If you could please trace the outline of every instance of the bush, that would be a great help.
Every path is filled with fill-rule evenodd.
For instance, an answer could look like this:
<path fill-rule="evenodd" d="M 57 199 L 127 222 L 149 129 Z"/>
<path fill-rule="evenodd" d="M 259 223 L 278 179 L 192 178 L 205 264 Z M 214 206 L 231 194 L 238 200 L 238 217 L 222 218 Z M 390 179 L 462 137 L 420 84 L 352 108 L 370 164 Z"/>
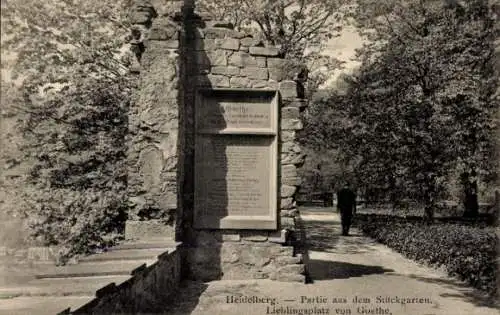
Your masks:
<path fill-rule="evenodd" d="M 434 266 L 444 266 L 451 276 L 457 276 L 462 280 L 466 281 L 476 288 L 495 296 L 497 291 L 496 282 L 497 271 L 496 258 L 496 251 L 498 239 L 493 227 L 489 227 L 483 222 L 479 221 L 475 223 L 471 222 L 462 223 L 458 222 L 438 222 L 430 223 L 415 219 L 410 220 L 388 216 L 368 215 L 359 214 L 356 218 L 356 225 L 365 233 L 371 237 L 403 254 L 408 258 Z"/>
<path fill-rule="evenodd" d="M 88 253 L 95 249 L 109 246 L 122 234 L 126 217 L 126 189 L 127 185 L 126 150 L 127 112 L 131 89 L 128 83 L 122 80 L 90 79 L 82 78 L 78 85 L 40 101 L 32 100 L 28 104 L 28 118 L 23 127 L 24 135 L 27 141 L 25 151 L 35 162 L 28 175 L 28 183 L 25 195 L 30 208 L 26 212 L 33 236 L 46 245 L 54 245 L 60 248 L 59 256 L 62 262 L 79 253 Z"/>

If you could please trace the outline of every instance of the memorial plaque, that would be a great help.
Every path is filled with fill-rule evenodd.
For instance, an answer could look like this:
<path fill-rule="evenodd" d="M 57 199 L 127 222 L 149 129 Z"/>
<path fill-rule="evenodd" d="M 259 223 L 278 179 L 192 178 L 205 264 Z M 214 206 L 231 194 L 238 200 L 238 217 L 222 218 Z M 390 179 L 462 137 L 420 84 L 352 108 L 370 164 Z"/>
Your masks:
<path fill-rule="evenodd" d="M 239 93 L 229 90 L 222 91 L 218 90 L 213 91 L 211 90 L 200 93 L 202 101 L 197 103 L 197 131 L 201 133 L 234 133 L 271 134 L 275 134 L 276 128 L 277 116 L 275 111 L 277 99 L 276 92 L 270 91 L 259 91 L 259 94 L 254 91 L 240 91 Z"/>
<path fill-rule="evenodd" d="M 276 92 L 262 91 L 236 91 L 230 90 L 220 91 L 216 90 L 209 93 L 200 93 L 197 105 L 197 129 L 195 145 L 195 228 L 252 229 L 277 229 L 277 148 L 276 129 L 277 111 Z"/>

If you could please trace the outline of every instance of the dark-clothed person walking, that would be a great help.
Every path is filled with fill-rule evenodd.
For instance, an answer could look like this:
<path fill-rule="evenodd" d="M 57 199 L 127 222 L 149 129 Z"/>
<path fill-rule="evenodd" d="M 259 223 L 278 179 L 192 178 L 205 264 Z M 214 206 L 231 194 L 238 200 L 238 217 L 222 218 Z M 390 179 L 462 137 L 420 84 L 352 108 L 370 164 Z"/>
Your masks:
<path fill-rule="evenodd" d="M 350 189 L 347 183 L 337 194 L 337 209 L 339 210 L 341 217 L 342 231 L 342 235 L 347 236 L 349 231 L 350 226 L 352 222 L 352 218 L 356 211 L 356 194 Z"/>

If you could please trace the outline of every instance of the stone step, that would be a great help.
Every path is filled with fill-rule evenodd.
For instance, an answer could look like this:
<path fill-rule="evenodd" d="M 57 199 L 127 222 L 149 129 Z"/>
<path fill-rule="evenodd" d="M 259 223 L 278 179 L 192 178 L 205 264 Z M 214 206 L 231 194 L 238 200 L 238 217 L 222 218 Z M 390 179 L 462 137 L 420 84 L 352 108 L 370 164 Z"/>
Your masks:
<path fill-rule="evenodd" d="M 85 277 L 119 275 L 129 275 L 136 269 L 141 267 L 145 264 L 147 266 L 154 264 L 157 259 L 143 259 L 139 260 L 124 260 L 102 261 L 96 261 L 74 264 L 76 265 L 57 266 L 36 274 L 34 277 L 38 279 L 49 278 Z"/>
<path fill-rule="evenodd" d="M 121 244 L 112 247 L 112 251 L 118 250 L 141 249 L 166 248 L 175 248 L 181 242 L 176 242 L 170 238 L 151 238 L 151 239 L 132 241 L 127 241 Z"/>
<path fill-rule="evenodd" d="M 0 299 L 0 314 L 19 315 L 54 315 L 60 313 L 66 309 L 70 308 L 74 310 L 79 308 L 92 300 L 95 296 L 70 296 L 66 297 L 60 296 L 62 297 L 20 297 L 9 299 Z"/>
<path fill-rule="evenodd" d="M 96 291 L 112 283 L 118 285 L 130 279 L 133 276 L 127 275 L 116 275 L 114 276 L 80 277 L 62 278 L 46 278 L 33 280 L 22 286 L 16 286 L 0 288 L 0 295 L 6 298 L 10 297 L 29 296 L 94 296 Z"/>
<path fill-rule="evenodd" d="M 133 249 L 111 250 L 103 253 L 91 255 L 84 257 L 78 259 L 79 262 L 92 262 L 103 261 L 126 260 L 153 259 L 155 259 L 160 255 L 173 250 L 171 247 L 164 247 L 162 248 Z"/>

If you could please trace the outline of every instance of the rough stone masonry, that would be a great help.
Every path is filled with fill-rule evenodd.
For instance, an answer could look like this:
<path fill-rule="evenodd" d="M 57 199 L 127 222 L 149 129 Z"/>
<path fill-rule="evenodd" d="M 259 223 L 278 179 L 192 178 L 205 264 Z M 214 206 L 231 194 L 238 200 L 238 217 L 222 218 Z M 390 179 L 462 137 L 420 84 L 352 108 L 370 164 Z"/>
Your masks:
<path fill-rule="evenodd" d="M 130 133 L 128 182 L 130 207 L 126 229 L 126 238 L 145 238 L 157 236 L 169 236 L 183 243 L 182 250 L 183 277 L 200 280 L 266 278 L 284 281 L 305 281 L 305 273 L 302 254 L 298 253 L 294 244 L 297 212 L 295 194 L 300 183 L 296 170 L 304 163 L 304 156 L 296 139 L 296 132 L 302 128 L 301 113 L 305 106 L 300 83 L 294 80 L 295 74 L 289 72 L 278 48 L 267 45 L 250 34 L 239 32 L 229 23 L 208 20 L 194 10 L 194 1 L 141 1 L 136 2 L 130 13 L 134 37 L 133 45 L 138 61 L 136 69 L 140 79 L 139 88 L 129 114 Z M 277 164 L 278 168 L 277 219 L 276 229 L 194 229 L 194 200 L 196 176 L 195 169 L 196 138 L 194 117 L 199 89 L 256 90 L 279 91 L 278 131 L 276 135 L 278 142 Z"/>

